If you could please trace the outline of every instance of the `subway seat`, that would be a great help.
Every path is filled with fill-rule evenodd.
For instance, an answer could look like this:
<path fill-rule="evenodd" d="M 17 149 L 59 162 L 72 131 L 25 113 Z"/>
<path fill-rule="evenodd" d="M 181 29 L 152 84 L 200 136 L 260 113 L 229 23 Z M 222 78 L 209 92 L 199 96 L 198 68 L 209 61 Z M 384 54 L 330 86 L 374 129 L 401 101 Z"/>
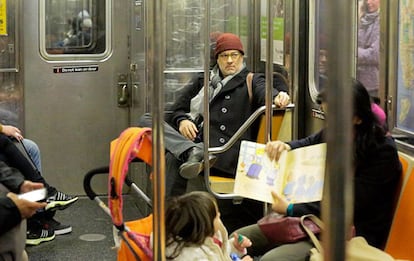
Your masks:
<path fill-rule="evenodd" d="M 291 140 L 291 132 L 290 134 L 291 126 L 291 116 L 292 110 L 277 110 L 272 117 L 272 136 L 271 140 L 278 140 L 287 141 Z M 235 178 L 227 178 L 213 175 L 215 173 L 210 173 L 209 181 L 211 190 L 217 193 L 225 194 L 229 194 L 233 193 L 234 187 Z M 265 115 L 262 115 L 260 118 L 258 133 L 256 142 L 260 143 L 265 143 L 266 123 Z"/>

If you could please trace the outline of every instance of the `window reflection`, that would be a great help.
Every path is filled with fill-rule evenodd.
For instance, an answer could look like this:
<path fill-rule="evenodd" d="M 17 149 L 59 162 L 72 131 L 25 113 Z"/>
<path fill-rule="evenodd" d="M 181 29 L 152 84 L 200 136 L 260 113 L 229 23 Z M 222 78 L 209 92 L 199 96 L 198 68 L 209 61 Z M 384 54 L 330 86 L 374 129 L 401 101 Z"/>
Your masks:
<path fill-rule="evenodd" d="M 92 54 L 103 53 L 105 50 L 105 39 L 106 35 L 105 28 L 105 1 L 89 0 L 47 0 L 45 6 L 45 48 L 48 54 Z"/>
<path fill-rule="evenodd" d="M 380 30 L 380 17 L 379 12 L 380 0 L 359 0 L 359 17 L 360 17 L 358 25 L 358 46 L 357 75 L 357 79 L 362 82 L 367 89 L 372 98 L 379 98 L 379 52 Z"/>

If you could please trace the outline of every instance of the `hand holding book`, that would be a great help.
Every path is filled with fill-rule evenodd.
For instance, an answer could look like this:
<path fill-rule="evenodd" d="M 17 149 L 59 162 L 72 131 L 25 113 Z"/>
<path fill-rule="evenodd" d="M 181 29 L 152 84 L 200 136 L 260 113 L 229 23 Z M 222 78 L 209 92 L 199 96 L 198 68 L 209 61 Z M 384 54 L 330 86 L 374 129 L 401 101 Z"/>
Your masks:
<path fill-rule="evenodd" d="M 242 141 L 240 151 L 235 181 L 234 193 L 243 197 L 249 198 L 270 203 L 274 202 L 271 191 L 275 191 L 278 195 L 289 203 L 316 201 L 322 198 L 323 183 L 325 170 L 326 144 L 321 144 L 304 147 L 289 151 L 283 142 L 274 142 L 273 146 L 268 146 L 248 141 Z M 278 161 L 273 160 L 279 157 Z"/>

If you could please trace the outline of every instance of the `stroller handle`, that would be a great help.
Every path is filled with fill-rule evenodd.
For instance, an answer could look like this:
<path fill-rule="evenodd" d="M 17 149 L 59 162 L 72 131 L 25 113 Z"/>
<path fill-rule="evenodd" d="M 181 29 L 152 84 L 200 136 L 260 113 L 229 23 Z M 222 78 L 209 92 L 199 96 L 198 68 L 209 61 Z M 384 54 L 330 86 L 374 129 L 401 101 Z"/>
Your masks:
<path fill-rule="evenodd" d="M 109 166 L 103 166 L 105 167 L 96 168 L 91 170 L 86 174 L 84 178 L 83 185 L 85 191 L 88 197 L 92 200 L 94 200 L 97 195 L 92 189 L 91 184 L 92 177 L 98 174 L 108 174 L 109 172 Z"/>

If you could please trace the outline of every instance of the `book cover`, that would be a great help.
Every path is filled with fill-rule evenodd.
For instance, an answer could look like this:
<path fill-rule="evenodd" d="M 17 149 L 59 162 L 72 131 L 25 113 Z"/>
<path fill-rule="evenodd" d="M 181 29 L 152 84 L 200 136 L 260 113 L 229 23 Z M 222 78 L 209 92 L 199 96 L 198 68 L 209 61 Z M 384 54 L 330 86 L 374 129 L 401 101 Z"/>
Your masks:
<path fill-rule="evenodd" d="M 234 193 L 243 197 L 270 203 L 274 202 L 273 201 L 270 190 L 274 190 L 278 193 L 286 198 L 289 202 L 294 203 L 316 201 L 321 200 L 322 196 L 325 169 L 326 149 L 326 143 L 308 146 L 289 151 L 284 151 L 278 161 L 271 161 L 265 152 L 265 144 L 261 144 L 249 141 L 242 141 L 241 144 L 235 181 Z"/>

